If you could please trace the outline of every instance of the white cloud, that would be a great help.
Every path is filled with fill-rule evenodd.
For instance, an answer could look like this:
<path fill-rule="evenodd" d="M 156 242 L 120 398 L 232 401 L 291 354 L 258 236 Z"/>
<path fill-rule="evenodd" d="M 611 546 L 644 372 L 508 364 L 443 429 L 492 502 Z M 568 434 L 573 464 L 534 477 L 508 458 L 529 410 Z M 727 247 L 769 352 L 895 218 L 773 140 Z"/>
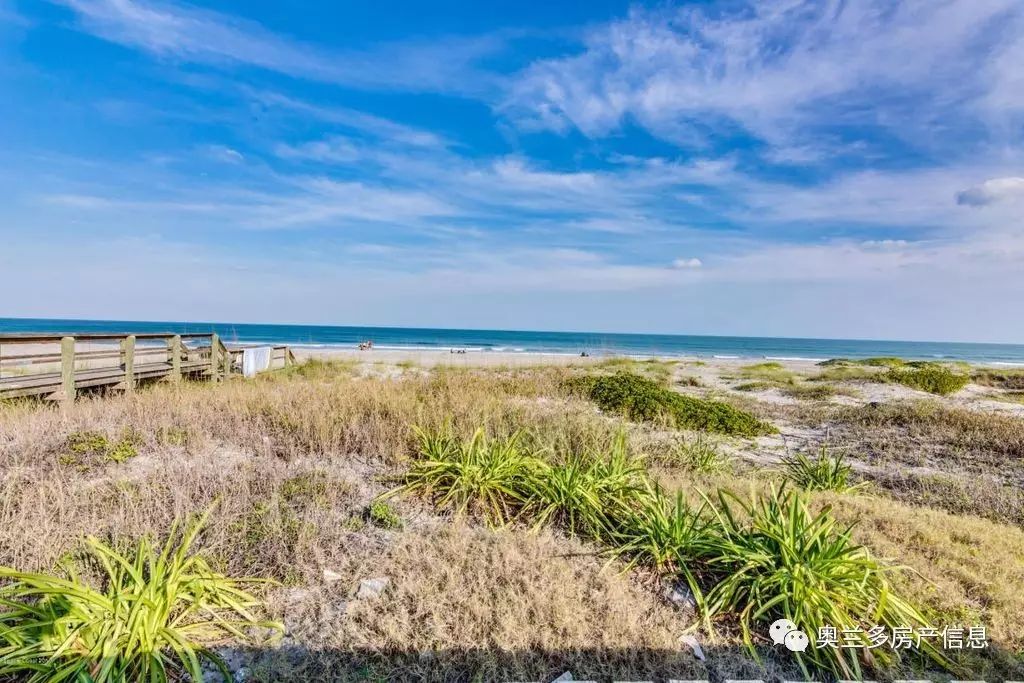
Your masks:
<path fill-rule="evenodd" d="M 1000 201 L 1016 199 L 1024 199 L 1024 178 L 1020 177 L 992 178 L 978 185 L 968 188 L 957 193 L 956 198 L 958 204 L 976 207 L 986 206 Z"/>
<path fill-rule="evenodd" d="M 701 260 L 697 258 L 677 258 L 672 263 L 673 268 L 680 269 L 696 269 L 701 268 L 703 264 Z"/>
<path fill-rule="evenodd" d="M 947 125 L 950 113 L 991 93 L 1008 93 L 1020 77 L 1019 62 L 1007 51 L 1004 66 L 988 68 L 991 53 L 1024 37 L 1024 6 L 1014 0 L 867 0 L 851 3 L 834 0 L 762 0 L 731 12 L 692 6 L 669 12 L 636 10 L 626 19 L 593 29 L 586 38 L 583 51 L 578 55 L 537 61 L 520 76 L 504 107 L 521 121 L 560 130 L 571 124 L 589 136 L 604 136 L 630 118 L 662 137 L 698 146 L 708 129 L 726 131 L 735 124 L 806 159 L 815 151 L 792 140 L 808 137 L 815 127 L 843 125 L 884 126 L 893 134 L 924 140 L 929 125 Z"/>
<path fill-rule="evenodd" d="M 503 39 L 496 35 L 462 38 L 454 37 L 414 43 L 383 44 L 371 52 L 348 52 L 330 51 L 275 34 L 254 22 L 173 2 L 152 2 L 132 0 L 56 0 L 76 12 L 83 29 L 107 40 L 141 49 L 161 58 L 172 58 L 185 62 L 218 65 L 245 64 L 301 78 L 368 88 L 399 86 L 414 91 L 441 90 L 466 93 L 480 93 L 493 89 L 497 83 L 491 74 L 476 67 L 478 61 L 501 50 L 504 44 Z"/>

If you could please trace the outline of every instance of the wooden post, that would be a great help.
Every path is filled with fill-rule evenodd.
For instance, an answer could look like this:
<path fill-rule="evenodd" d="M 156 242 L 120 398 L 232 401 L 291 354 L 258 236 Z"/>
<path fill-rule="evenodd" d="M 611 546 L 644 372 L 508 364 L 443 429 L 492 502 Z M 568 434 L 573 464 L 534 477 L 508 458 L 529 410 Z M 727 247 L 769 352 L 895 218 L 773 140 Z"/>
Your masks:
<path fill-rule="evenodd" d="M 223 376 L 226 378 L 230 376 L 233 365 L 233 354 L 229 351 L 225 345 L 221 344 L 221 350 L 223 357 Z"/>
<path fill-rule="evenodd" d="M 70 336 L 64 336 L 61 341 L 61 358 L 62 400 L 67 403 L 72 403 L 76 395 L 74 369 L 75 343 L 75 338 Z"/>
<path fill-rule="evenodd" d="M 180 335 L 174 335 L 167 341 L 170 364 L 171 364 L 171 373 L 169 377 L 170 381 L 177 383 L 181 380 L 181 339 Z"/>
<path fill-rule="evenodd" d="M 216 381 L 218 377 L 218 366 L 219 348 L 220 344 L 219 337 L 216 333 L 211 334 L 210 355 L 210 377 L 211 381 Z"/>
<path fill-rule="evenodd" d="M 124 371 L 124 390 L 129 393 L 134 391 L 135 386 L 134 367 L 134 354 L 136 337 L 133 335 L 129 335 L 120 341 L 121 360 L 122 368 Z"/>

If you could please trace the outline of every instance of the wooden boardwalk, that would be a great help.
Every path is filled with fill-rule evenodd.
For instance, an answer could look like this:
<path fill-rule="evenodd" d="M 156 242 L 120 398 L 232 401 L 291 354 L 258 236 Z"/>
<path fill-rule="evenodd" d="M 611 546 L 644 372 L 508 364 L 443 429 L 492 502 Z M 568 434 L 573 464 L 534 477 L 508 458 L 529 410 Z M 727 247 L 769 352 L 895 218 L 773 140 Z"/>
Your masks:
<path fill-rule="evenodd" d="M 71 401 L 83 390 L 111 389 L 131 392 L 142 382 L 155 381 L 178 382 L 183 378 L 216 381 L 233 373 L 240 373 L 244 347 L 228 347 L 213 333 L 191 334 L 80 334 L 72 336 L 33 334 L 0 334 L 0 399 L 35 396 L 52 400 Z M 271 366 L 285 367 L 294 363 L 296 359 L 289 346 L 272 346 Z"/>

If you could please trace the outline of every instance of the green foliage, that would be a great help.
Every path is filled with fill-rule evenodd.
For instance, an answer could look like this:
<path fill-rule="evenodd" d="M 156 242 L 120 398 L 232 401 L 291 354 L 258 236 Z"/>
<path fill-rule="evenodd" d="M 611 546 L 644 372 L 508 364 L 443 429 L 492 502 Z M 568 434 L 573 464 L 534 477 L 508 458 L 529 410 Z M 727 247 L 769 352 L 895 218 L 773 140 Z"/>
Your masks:
<path fill-rule="evenodd" d="M 644 421 L 667 420 L 680 428 L 701 430 L 737 436 L 752 436 L 774 433 L 775 428 L 750 414 L 719 401 L 706 400 L 680 394 L 665 388 L 646 378 L 628 373 L 619 373 L 614 375 L 584 377 L 573 380 L 570 385 L 585 394 L 604 410 L 618 412 L 633 420 Z"/>
<path fill-rule="evenodd" d="M 699 607 L 703 610 L 703 594 L 698 577 L 693 568 L 700 562 L 709 560 L 714 554 L 718 538 L 714 528 L 704 515 L 704 508 L 695 511 L 690 508 L 681 491 L 671 497 L 658 487 L 651 487 L 641 506 L 625 510 L 609 539 L 613 545 L 613 554 L 628 559 L 628 567 L 640 564 L 652 566 L 658 570 L 680 575 L 686 582 Z"/>
<path fill-rule="evenodd" d="M 886 379 L 917 389 L 940 395 L 947 395 L 960 390 L 970 381 L 970 377 L 966 374 L 954 372 L 948 368 L 941 365 L 930 363 L 923 363 L 911 368 L 893 368 L 886 373 Z"/>
<path fill-rule="evenodd" d="M 824 491 L 847 492 L 864 487 L 864 483 L 851 485 L 849 481 L 852 468 L 843 462 L 844 458 L 842 454 L 830 455 L 826 446 L 822 445 L 817 456 L 813 460 L 802 453 L 797 453 L 784 461 L 786 479 L 802 489 L 809 491 Z"/>
<path fill-rule="evenodd" d="M 125 429 L 118 440 L 113 442 L 104 434 L 92 431 L 79 431 L 69 434 L 66 441 L 67 452 L 61 459 L 62 464 L 77 465 L 84 469 L 88 469 L 88 461 L 97 459 L 108 462 L 121 463 L 138 455 L 138 448 L 142 443 L 141 435 L 130 429 Z"/>
<path fill-rule="evenodd" d="M 900 651 L 887 649 L 840 649 L 814 646 L 813 636 L 823 624 L 839 629 L 861 629 L 863 643 L 867 646 L 867 628 L 877 625 L 888 627 L 928 625 L 925 615 L 895 594 L 885 574 L 890 571 L 850 538 L 850 530 L 839 528 L 828 507 L 813 515 L 803 494 L 782 490 L 747 504 L 728 492 L 719 492 L 720 507 L 719 516 L 721 538 L 717 549 L 707 563 L 721 579 L 706 595 L 707 608 L 712 614 L 727 611 L 737 614 L 745 642 L 753 651 L 753 634 L 779 618 L 789 619 L 813 639 L 806 653 L 793 653 L 807 677 L 810 669 L 827 671 L 842 679 L 863 679 L 861 656 L 872 655 L 876 666 L 888 666 L 898 661 Z M 922 650 L 940 665 L 949 666 L 949 661 L 931 644 L 922 641 Z"/>
<path fill-rule="evenodd" d="M 629 456 L 624 432 L 619 432 L 607 457 L 587 455 L 573 457 L 561 465 L 537 467 L 535 478 L 529 480 L 525 497 L 537 524 L 559 523 L 571 533 L 587 533 L 596 537 L 601 536 L 610 525 L 610 521 L 623 511 L 631 509 L 646 489 L 646 470 L 640 461 Z"/>
<path fill-rule="evenodd" d="M 250 580 L 236 580 L 213 571 L 204 559 L 190 551 L 206 518 L 206 514 L 180 532 L 176 524 L 162 550 L 145 537 L 139 540 L 128 554 L 123 554 L 93 537 L 86 541 L 93 567 L 102 577 L 102 588 L 92 587 L 68 568 L 66 577 L 18 571 L 0 566 L 0 579 L 7 581 L 0 589 L 0 604 L 6 608 L 0 615 L 0 676 L 13 675 L 28 682 L 73 681 L 80 683 L 160 683 L 181 679 L 184 672 L 193 680 L 202 680 L 201 660 L 205 659 L 215 664 L 227 681 L 231 677 L 222 659 L 204 645 L 231 636 L 248 642 L 245 629 L 256 626 L 282 630 L 281 624 L 258 620 L 253 611 L 263 603 L 241 587 Z"/>
<path fill-rule="evenodd" d="M 674 460 L 690 471 L 702 474 L 712 474 L 729 469 L 729 460 L 720 451 L 717 445 L 700 434 L 697 438 L 679 444 L 676 450 Z"/>
<path fill-rule="evenodd" d="M 383 501 L 378 500 L 371 503 L 368 512 L 368 517 L 370 522 L 379 527 L 386 529 L 400 529 L 403 525 L 403 521 L 390 505 Z"/>
<path fill-rule="evenodd" d="M 483 428 L 478 429 L 468 443 L 457 439 L 448 428 L 432 432 L 415 427 L 420 453 L 405 477 L 405 484 L 390 494 L 406 491 L 426 493 L 434 497 L 439 506 L 454 509 L 458 514 L 472 509 L 485 515 L 491 522 L 500 524 L 511 520 L 515 513 L 526 501 L 526 495 L 544 463 L 520 449 L 518 433 L 505 440 L 493 440 L 486 438 Z"/>
<path fill-rule="evenodd" d="M 420 430 L 421 462 L 414 462 L 404 486 L 394 491 L 424 491 L 435 496 L 440 504 L 479 510 L 491 518 L 532 517 L 534 524 L 557 523 L 571 533 L 584 533 L 605 545 L 609 553 L 626 561 L 628 566 L 643 565 L 686 581 L 709 628 L 715 615 L 729 613 L 737 617 L 745 640 L 755 657 L 754 640 L 777 618 L 789 618 L 808 634 L 817 634 L 817 627 L 856 628 L 928 625 L 924 615 L 893 592 L 885 576 L 889 570 L 851 540 L 849 529 L 840 529 L 827 508 L 813 515 L 803 494 L 782 490 L 746 505 L 729 492 L 719 491 L 717 505 L 707 498 L 700 509 L 690 507 L 681 491 L 670 496 L 649 478 L 638 460 L 628 457 L 624 435 L 620 434 L 607 457 L 575 456 L 556 466 L 517 451 L 514 440 L 488 443 L 479 429 L 468 444 L 457 442 L 447 430 L 431 433 Z M 898 651 L 841 650 L 813 646 L 797 658 L 805 673 L 822 671 L 839 678 L 862 678 L 860 655 L 874 652 L 874 664 L 885 667 L 898 661 Z M 821 478 L 847 486 L 848 468 L 823 452 L 820 459 L 827 467 L 804 460 L 812 485 Z M 925 653 L 944 666 L 950 666 L 940 652 L 925 643 Z M 510 460 L 505 468 L 489 461 L 493 457 Z"/>

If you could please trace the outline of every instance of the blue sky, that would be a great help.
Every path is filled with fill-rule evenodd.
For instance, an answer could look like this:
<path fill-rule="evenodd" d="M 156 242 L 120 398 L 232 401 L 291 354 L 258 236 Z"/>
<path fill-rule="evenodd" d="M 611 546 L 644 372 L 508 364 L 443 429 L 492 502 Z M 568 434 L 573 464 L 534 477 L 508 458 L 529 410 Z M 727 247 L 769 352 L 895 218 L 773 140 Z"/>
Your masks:
<path fill-rule="evenodd" d="M 186 3 L 118 0 L 0 1 L 0 268 L 7 290 L 0 316 L 79 317 L 998 341 L 1024 342 L 1024 3 L 1018 0 L 820 1 L 783 0 L 673 3 L 257 2 Z"/>

